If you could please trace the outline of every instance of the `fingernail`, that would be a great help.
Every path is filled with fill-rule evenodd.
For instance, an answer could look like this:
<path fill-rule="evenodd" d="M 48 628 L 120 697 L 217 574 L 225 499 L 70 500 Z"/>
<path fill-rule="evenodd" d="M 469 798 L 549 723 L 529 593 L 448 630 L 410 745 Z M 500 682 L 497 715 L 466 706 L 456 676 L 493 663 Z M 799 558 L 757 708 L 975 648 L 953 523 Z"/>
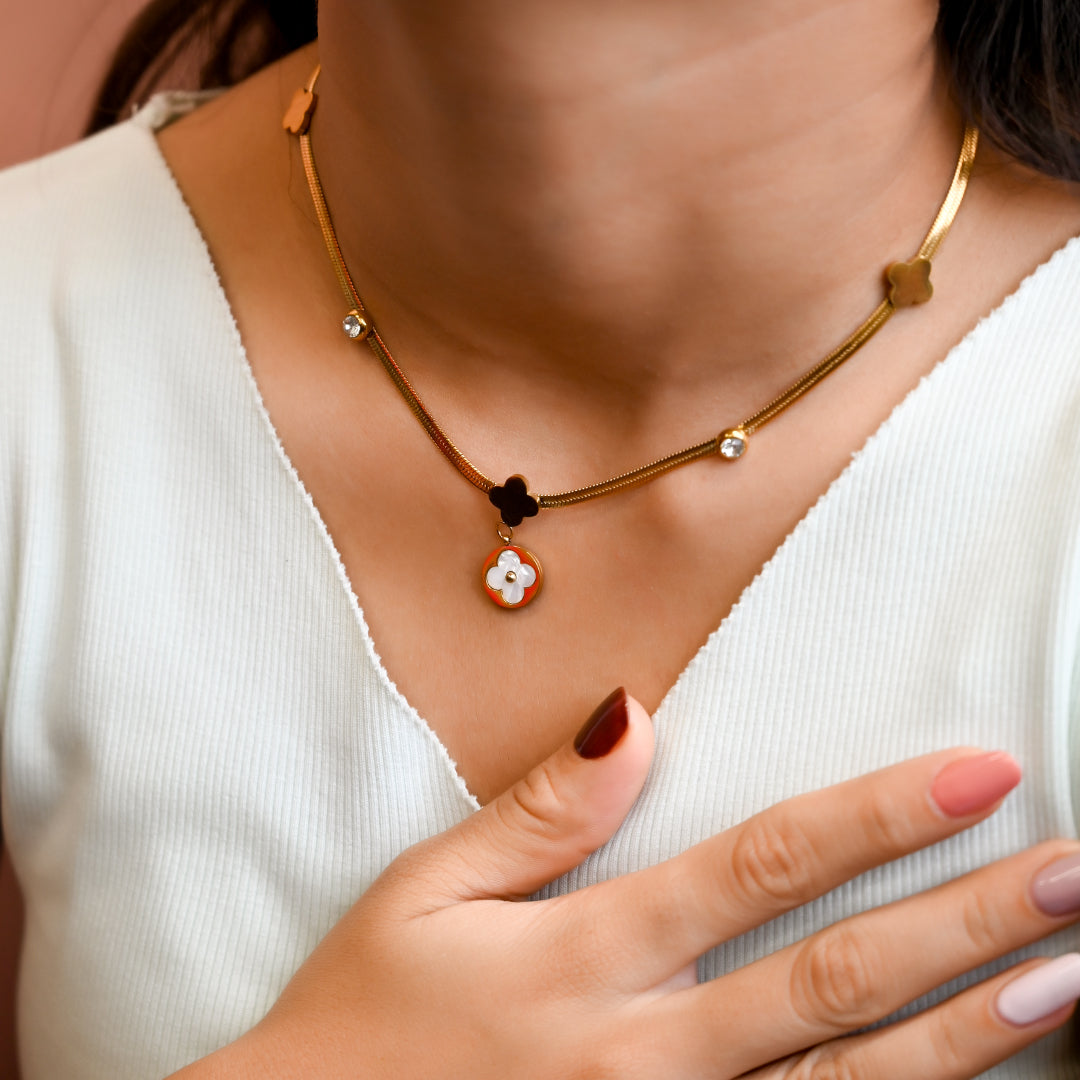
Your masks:
<path fill-rule="evenodd" d="M 624 688 L 619 687 L 601 703 L 586 722 L 575 738 L 574 745 L 575 749 L 580 756 L 587 759 L 595 759 L 606 755 L 616 746 L 627 729 L 629 721 L 627 696 Z"/>
<path fill-rule="evenodd" d="M 1019 764 L 1006 752 L 991 752 L 963 758 L 944 767 L 934 780 L 931 789 L 931 797 L 944 814 L 951 817 L 962 817 L 984 810 L 1002 798 L 1019 783 L 1022 774 Z"/>
<path fill-rule="evenodd" d="M 1034 1023 L 1054 1013 L 1066 1005 L 1080 998 L 1080 954 L 1070 953 L 1051 961 L 1017 978 L 1004 987 L 998 995 L 996 1004 L 999 1015 L 1010 1024 L 1022 1026 Z"/>
<path fill-rule="evenodd" d="M 1062 915 L 1080 911 L 1080 853 L 1056 860 L 1041 870 L 1032 881 L 1031 894 L 1035 905 L 1044 913 L 1050 915 Z"/>

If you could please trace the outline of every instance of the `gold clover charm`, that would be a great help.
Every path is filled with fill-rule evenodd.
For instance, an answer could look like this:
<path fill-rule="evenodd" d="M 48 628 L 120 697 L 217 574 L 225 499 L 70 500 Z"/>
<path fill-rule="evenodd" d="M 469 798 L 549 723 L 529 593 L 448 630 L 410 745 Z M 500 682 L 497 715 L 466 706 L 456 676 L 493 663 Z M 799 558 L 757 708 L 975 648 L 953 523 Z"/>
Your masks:
<path fill-rule="evenodd" d="M 312 91 L 300 87 L 295 93 L 291 103 L 283 118 L 282 124 L 284 129 L 296 135 L 301 135 L 306 133 L 309 127 L 315 103 L 315 97 Z"/>
<path fill-rule="evenodd" d="M 933 296 L 933 288 L 930 280 L 931 264 L 928 258 L 920 257 L 908 262 L 896 262 L 890 265 L 885 273 L 890 284 L 889 297 L 894 307 L 903 307 L 926 302 Z"/>

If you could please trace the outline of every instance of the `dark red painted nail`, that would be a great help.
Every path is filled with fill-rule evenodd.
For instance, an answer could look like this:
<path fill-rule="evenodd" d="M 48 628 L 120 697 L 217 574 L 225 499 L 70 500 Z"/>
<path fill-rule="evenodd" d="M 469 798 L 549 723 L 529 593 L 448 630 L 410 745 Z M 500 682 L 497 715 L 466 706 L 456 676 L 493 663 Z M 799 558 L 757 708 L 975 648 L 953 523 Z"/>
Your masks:
<path fill-rule="evenodd" d="M 576 736 L 573 746 L 580 756 L 587 759 L 594 759 L 607 755 L 618 743 L 627 729 L 629 723 L 627 694 L 624 688 L 619 687 L 600 704 Z"/>

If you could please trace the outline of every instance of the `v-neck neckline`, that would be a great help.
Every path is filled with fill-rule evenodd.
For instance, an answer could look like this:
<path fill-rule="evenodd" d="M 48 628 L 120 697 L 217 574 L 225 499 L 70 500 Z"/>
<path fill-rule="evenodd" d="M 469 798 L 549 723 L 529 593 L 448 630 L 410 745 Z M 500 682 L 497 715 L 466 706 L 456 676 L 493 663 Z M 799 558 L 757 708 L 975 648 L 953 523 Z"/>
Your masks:
<path fill-rule="evenodd" d="M 240 368 L 265 427 L 270 447 L 290 476 L 299 500 L 313 519 L 357 625 L 366 658 L 387 695 L 433 747 L 468 806 L 475 811 L 483 805 L 469 787 L 450 752 L 434 728 L 409 701 L 386 669 L 337 545 L 304 482 L 285 449 L 258 385 L 239 327 L 204 234 L 155 138 L 155 131 L 214 96 L 219 92 L 165 92 L 154 95 L 129 123 L 140 130 L 150 144 L 148 148 L 176 201 L 179 218 L 190 233 L 186 242 L 194 244 L 214 292 Z M 946 377 L 1031 286 L 1065 251 L 1080 243 L 1080 237 L 1070 238 L 1027 274 L 1016 287 L 949 348 L 944 356 L 902 397 L 775 548 L 715 628 L 707 636 L 665 692 L 653 716 L 660 723 L 694 677 L 741 621 L 749 617 L 761 593 L 835 504 L 861 471 L 873 466 L 876 452 L 892 431 Z"/>

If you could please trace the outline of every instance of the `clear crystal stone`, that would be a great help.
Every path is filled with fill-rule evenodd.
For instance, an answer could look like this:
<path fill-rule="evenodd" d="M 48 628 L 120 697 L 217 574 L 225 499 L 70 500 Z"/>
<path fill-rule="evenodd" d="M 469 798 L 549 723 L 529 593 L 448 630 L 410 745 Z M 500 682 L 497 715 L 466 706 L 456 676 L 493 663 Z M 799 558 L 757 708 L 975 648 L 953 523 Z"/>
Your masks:
<path fill-rule="evenodd" d="M 342 326 L 344 333 L 351 339 L 355 339 L 360 336 L 363 330 L 363 324 L 358 316 L 350 313 L 343 319 Z"/>
<path fill-rule="evenodd" d="M 736 436 L 728 436 L 721 441 L 719 449 L 721 455 L 728 459 L 736 459 L 743 455 L 746 448 L 746 441 Z"/>

